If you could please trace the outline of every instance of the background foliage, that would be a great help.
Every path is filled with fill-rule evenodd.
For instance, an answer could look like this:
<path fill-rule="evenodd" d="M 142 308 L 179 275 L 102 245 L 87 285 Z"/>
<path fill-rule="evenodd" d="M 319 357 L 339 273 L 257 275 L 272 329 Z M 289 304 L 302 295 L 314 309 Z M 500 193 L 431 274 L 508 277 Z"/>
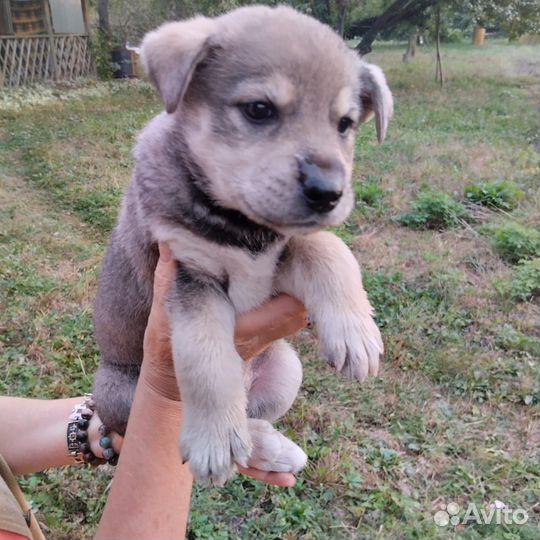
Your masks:
<path fill-rule="evenodd" d="M 343 35 L 353 38 L 358 36 L 358 22 L 373 20 L 390 8 L 400 8 L 418 4 L 424 6 L 419 14 L 405 18 L 397 25 L 390 28 L 383 27 L 380 35 L 386 39 L 401 39 L 415 27 L 420 27 L 429 32 L 433 32 L 432 7 L 437 1 L 427 2 L 420 0 L 290 0 L 286 1 L 270 0 L 94 0 L 94 6 L 100 1 L 108 4 L 111 34 L 117 44 L 138 43 L 144 34 L 166 20 L 183 19 L 199 14 L 215 16 L 237 7 L 253 4 L 265 4 L 269 5 L 286 4 L 315 17 L 333 27 Z M 448 2 L 440 0 L 443 11 L 443 39 L 456 39 L 456 35 L 470 35 L 474 24 L 480 24 L 505 33 L 509 38 L 514 39 L 526 33 L 540 33 L 540 4 L 534 0 L 453 0 Z"/>

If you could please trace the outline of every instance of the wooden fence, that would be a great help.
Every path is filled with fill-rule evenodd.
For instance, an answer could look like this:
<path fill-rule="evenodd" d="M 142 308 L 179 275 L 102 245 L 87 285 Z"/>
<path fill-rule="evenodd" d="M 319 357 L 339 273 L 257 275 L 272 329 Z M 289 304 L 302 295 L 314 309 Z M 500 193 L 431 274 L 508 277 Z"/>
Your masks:
<path fill-rule="evenodd" d="M 23 85 L 45 80 L 72 80 L 78 77 L 92 75 L 94 70 L 90 52 L 88 35 L 56 34 L 51 36 L 45 35 L 20 37 L 10 36 L 0 36 L 0 86 L 16 88 Z"/>

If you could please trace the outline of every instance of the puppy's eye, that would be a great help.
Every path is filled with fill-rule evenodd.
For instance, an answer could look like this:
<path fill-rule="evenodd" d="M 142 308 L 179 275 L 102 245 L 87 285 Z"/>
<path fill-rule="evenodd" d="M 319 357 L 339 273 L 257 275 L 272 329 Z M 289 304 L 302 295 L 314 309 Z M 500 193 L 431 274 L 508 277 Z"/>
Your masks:
<path fill-rule="evenodd" d="M 344 134 L 351 128 L 353 124 L 353 120 L 350 118 L 345 116 L 340 119 L 340 120 L 338 124 L 338 129 L 339 133 Z"/>
<path fill-rule="evenodd" d="M 243 113 L 249 120 L 254 122 L 261 123 L 271 120 L 277 117 L 277 110 L 273 104 L 269 102 L 261 101 L 255 101 L 245 104 L 241 105 L 241 109 Z"/>

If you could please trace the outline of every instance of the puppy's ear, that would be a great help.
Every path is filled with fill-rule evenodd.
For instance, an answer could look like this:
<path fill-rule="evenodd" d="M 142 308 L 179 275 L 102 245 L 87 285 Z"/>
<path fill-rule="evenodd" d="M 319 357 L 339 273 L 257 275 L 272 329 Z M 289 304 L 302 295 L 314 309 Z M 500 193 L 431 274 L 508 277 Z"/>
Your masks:
<path fill-rule="evenodd" d="M 360 65 L 360 96 L 362 107 L 360 122 L 365 122 L 375 115 L 376 128 L 378 141 L 382 143 L 385 138 L 389 121 L 393 114 L 393 99 L 384 74 L 378 66 L 361 62 Z"/>
<path fill-rule="evenodd" d="M 145 69 L 151 80 L 158 90 L 168 113 L 174 112 L 183 98 L 197 64 L 202 60 L 208 51 L 210 38 L 215 31 L 215 21 L 204 17 L 198 17 L 187 21 L 167 23 L 145 36 L 141 46 L 141 56 Z"/>

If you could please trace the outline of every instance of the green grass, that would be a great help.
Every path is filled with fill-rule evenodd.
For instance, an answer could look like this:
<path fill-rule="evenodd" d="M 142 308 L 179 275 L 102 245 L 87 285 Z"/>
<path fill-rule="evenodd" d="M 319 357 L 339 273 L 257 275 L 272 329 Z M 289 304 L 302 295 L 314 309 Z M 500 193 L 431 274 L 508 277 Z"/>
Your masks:
<path fill-rule="evenodd" d="M 534 47 L 489 43 L 481 50 L 458 44 L 442 48 L 446 82 L 442 91 L 434 81 L 433 50 L 421 49 L 411 64 L 401 64 L 402 48 L 385 47 L 367 58 L 385 69 L 396 99 L 396 113 L 385 145 L 376 145 L 373 124 L 363 127 L 358 135 L 355 174 L 356 207 L 350 219 L 336 231 L 354 250 L 363 268 L 365 286 L 374 305 L 386 347 L 381 376 L 361 385 L 339 377 L 321 361 L 313 332 L 302 332 L 293 342 L 304 358 L 305 382 L 294 407 L 280 423 L 280 428 L 305 448 L 311 460 L 294 488 L 279 490 L 242 477 L 219 489 L 195 488 L 188 538 L 337 539 L 524 539 L 537 538 L 539 471 L 538 436 L 540 381 L 540 341 L 537 258 L 513 265 L 485 232 L 504 229 L 509 221 L 533 235 L 539 224 L 539 122 L 534 107 L 539 98 L 535 78 L 539 63 Z M 89 391 L 98 356 L 92 335 L 91 314 L 100 262 L 132 164 L 130 153 L 136 133 L 161 107 L 146 83 L 88 83 L 5 94 L 0 100 L 0 213 L 1 293 L 0 393 L 53 398 Z M 74 467 L 25 477 L 21 483 L 49 537 L 57 539 L 91 537 L 103 506 L 113 471 Z M 496 499 L 530 514 L 528 525 L 469 525 L 463 529 L 436 526 L 432 515 L 445 502 L 488 504 Z M 395 220 L 413 207 L 421 193 L 439 194 L 428 201 L 427 210 L 445 211 L 455 203 L 465 203 L 471 221 L 441 222 L 432 229 L 402 227 Z M 464 195 L 466 186 L 483 186 L 477 207 L 470 207 Z M 509 198 L 495 187 L 506 181 L 524 194 Z M 515 241 L 510 249 L 513 257 L 525 258 L 526 247 Z"/>

